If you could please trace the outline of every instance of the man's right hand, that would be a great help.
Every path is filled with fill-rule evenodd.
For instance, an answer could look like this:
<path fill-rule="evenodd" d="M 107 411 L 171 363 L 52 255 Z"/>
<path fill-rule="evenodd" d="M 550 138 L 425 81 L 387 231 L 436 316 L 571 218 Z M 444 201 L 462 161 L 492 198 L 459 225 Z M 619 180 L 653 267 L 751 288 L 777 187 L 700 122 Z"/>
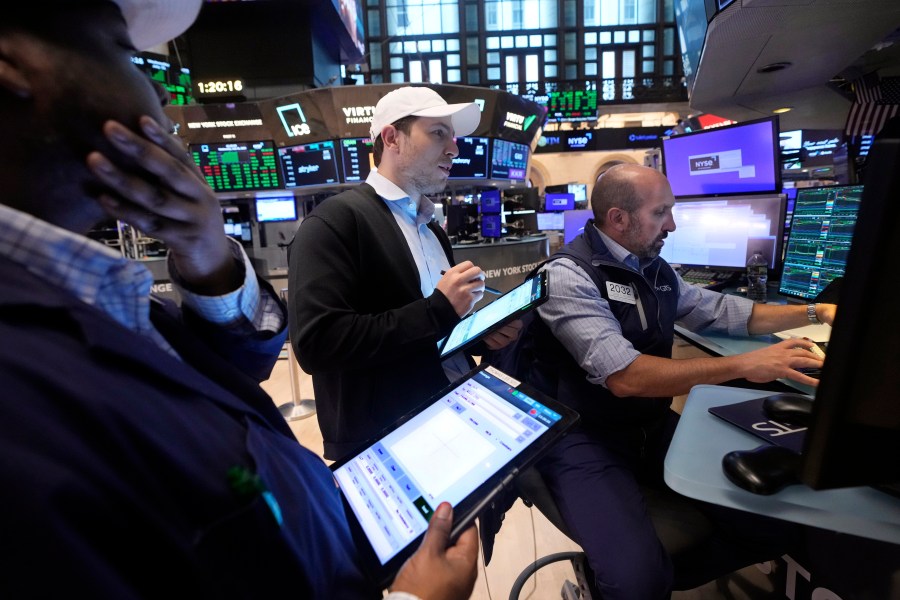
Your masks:
<path fill-rule="evenodd" d="M 438 282 L 436 288 L 444 294 L 450 302 L 457 314 L 461 318 L 467 315 L 478 301 L 483 297 L 485 273 L 470 261 L 465 261 L 446 271 L 443 276 Z"/>
<path fill-rule="evenodd" d="M 439 505 L 431 519 L 423 540 L 419 548 L 401 568 L 391 587 L 391 591 L 405 592 L 416 596 L 423 600 L 463 600 L 469 598 L 472 592 L 477 575 L 478 540 L 477 529 L 473 526 L 462 533 L 454 545 L 448 545 L 452 524 L 452 508 L 449 503 L 444 502 Z"/>
<path fill-rule="evenodd" d="M 769 382 L 779 378 L 785 378 L 814 387 L 818 386 L 818 380 L 808 376 L 797 370 L 801 368 L 822 368 L 823 361 L 815 354 L 811 350 L 815 343 L 806 339 L 792 338 L 767 347 L 740 355 L 746 362 L 744 378 L 752 382 L 761 383 Z"/>

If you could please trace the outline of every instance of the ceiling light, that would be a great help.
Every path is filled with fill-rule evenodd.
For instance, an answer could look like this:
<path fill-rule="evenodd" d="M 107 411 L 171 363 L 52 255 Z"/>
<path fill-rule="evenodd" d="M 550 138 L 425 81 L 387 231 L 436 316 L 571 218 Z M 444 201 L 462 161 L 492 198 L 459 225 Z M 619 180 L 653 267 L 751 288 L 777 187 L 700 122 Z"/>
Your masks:
<path fill-rule="evenodd" d="M 782 108 L 778 108 L 771 110 L 775 114 L 781 114 L 786 113 L 792 110 L 792 107 L 780 107 Z"/>
<path fill-rule="evenodd" d="M 782 70 L 792 65 L 792 62 L 774 62 L 757 69 L 757 73 L 768 73 Z"/>

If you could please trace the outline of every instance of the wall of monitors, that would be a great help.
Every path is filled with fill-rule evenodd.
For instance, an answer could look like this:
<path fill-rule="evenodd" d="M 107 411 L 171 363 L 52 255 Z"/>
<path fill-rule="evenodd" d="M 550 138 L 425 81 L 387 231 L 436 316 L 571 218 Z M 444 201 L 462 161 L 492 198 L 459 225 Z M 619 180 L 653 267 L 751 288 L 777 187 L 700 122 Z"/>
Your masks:
<path fill-rule="evenodd" d="M 215 143 L 190 145 L 189 150 L 194 161 L 209 184 L 215 192 L 227 192 L 278 189 L 282 187 L 274 146 L 271 141 Z"/>
<path fill-rule="evenodd" d="M 284 175 L 285 187 L 292 188 L 339 184 L 336 149 L 334 141 L 319 142 L 299 145 L 278 149 L 278 155 Z"/>

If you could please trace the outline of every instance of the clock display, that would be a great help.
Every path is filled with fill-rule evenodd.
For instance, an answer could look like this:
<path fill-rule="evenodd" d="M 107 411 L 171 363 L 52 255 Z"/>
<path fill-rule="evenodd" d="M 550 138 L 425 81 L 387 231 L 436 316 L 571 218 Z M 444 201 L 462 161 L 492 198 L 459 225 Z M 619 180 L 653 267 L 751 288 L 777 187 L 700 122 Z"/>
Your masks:
<path fill-rule="evenodd" d="M 225 94 L 243 91 L 243 82 L 239 79 L 231 79 L 229 80 L 221 80 L 201 81 L 196 84 L 198 93 L 203 94 Z"/>

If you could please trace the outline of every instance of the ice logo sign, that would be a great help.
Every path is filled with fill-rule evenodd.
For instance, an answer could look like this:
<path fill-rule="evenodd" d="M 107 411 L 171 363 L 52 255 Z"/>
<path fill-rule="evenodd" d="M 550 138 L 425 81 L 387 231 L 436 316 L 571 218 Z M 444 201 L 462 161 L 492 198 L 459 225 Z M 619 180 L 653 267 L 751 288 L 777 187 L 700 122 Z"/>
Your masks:
<path fill-rule="evenodd" d="M 293 104 L 277 107 L 276 110 L 288 137 L 296 137 L 310 134 L 311 130 L 307 122 L 299 103 L 293 103 Z"/>
<path fill-rule="evenodd" d="M 740 149 L 737 149 L 704 154 L 688 156 L 690 176 L 704 175 L 717 173 L 736 172 L 738 173 L 739 178 L 750 178 L 755 177 L 755 165 L 742 165 L 742 154 Z"/>

